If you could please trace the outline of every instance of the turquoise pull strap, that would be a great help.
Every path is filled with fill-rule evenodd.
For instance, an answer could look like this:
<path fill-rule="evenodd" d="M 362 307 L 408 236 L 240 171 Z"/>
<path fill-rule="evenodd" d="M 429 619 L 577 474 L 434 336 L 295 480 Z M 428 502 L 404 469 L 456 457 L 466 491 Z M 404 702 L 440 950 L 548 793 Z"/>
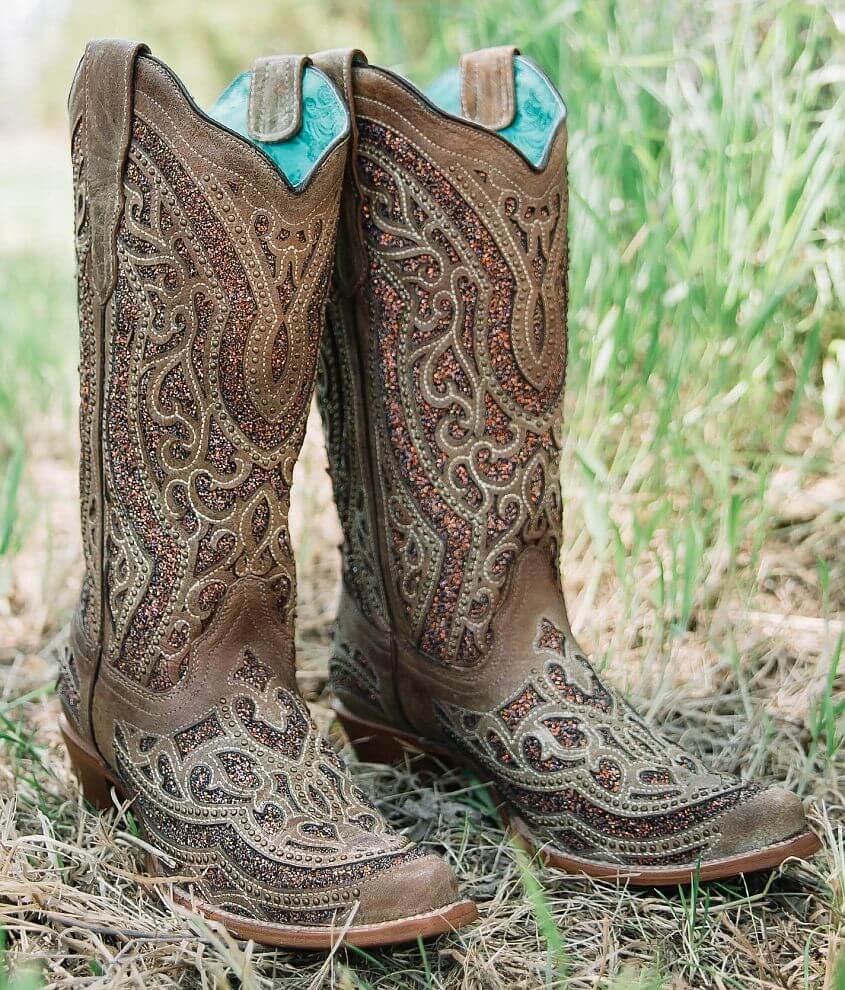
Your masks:
<path fill-rule="evenodd" d="M 516 49 L 494 49 L 495 57 L 476 58 L 486 53 L 478 52 L 465 56 L 460 70 L 456 68 L 447 71 L 428 89 L 428 95 L 434 104 L 451 115 L 472 121 L 497 133 L 517 150 L 536 168 L 544 167 L 551 144 L 559 126 L 566 116 L 566 107 L 559 93 L 546 74 L 528 57 L 506 53 Z M 506 70 L 501 60 L 509 56 L 512 65 Z M 514 88 L 512 113 L 510 107 L 511 98 L 509 90 L 512 83 Z"/>

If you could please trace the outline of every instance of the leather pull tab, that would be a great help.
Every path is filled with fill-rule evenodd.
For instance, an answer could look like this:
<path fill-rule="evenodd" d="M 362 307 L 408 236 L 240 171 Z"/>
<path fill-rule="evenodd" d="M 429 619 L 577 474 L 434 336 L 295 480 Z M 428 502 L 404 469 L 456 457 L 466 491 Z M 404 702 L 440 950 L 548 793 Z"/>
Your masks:
<path fill-rule="evenodd" d="M 318 52 L 311 56 L 313 64 L 325 74 L 341 92 L 348 107 L 350 118 L 350 150 L 347 166 L 347 180 L 341 202 L 340 224 L 348 247 L 337 251 L 335 266 L 335 286 L 344 295 L 352 295 L 367 277 L 366 254 L 360 216 L 359 204 L 363 197 L 356 164 L 356 154 L 358 133 L 355 106 L 353 79 L 355 65 L 367 65 L 367 58 L 361 50 L 337 48 Z"/>
<path fill-rule="evenodd" d="M 248 131 L 251 138 L 264 143 L 273 143 L 285 140 L 298 132 L 302 122 L 302 85 L 304 70 L 310 59 L 301 55 L 277 55 L 258 59 L 255 63 L 251 79 L 248 112 Z"/>
<path fill-rule="evenodd" d="M 116 275 L 115 240 L 124 202 L 122 178 L 131 135 L 135 66 L 138 55 L 150 51 L 144 44 L 112 39 L 100 39 L 87 44 L 81 69 L 84 115 L 84 172 L 91 233 L 91 268 L 92 286 L 100 302 L 104 302 L 113 291 Z"/>
<path fill-rule="evenodd" d="M 356 65 L 367 65 L 367 59 L 364 53 L 359 49 L 347 48 L 338 48 L 320 51 L 311 56 L 313 64 L 328 76 L 331 80 L 341 91 L 348 106 L 353 128 L 355 125 L 353 81 L 353 70 Z"/>
<path fill-rule="evenodd" d="M 462 115 L 467 119 L 492 130 L 501 130 L 513 122 L 516 110 L 516 96 L 514 56 L 520 53 L 513 45 L 483 49 L 463 55 L 460 61 L 460 94 Z"/>

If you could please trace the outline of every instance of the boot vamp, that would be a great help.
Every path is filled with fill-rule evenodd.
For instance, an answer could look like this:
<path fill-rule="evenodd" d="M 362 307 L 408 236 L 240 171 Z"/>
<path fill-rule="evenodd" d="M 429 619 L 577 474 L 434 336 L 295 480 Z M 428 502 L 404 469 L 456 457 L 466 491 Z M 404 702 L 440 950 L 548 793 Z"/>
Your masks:
<path fill-rule="evenodd" d="M 665 866 L 736 855 L 790 838 L 806 827 L 801 800 L 778 788 L 711 771 L 701 759 L 681 749 L 643 719 L 607 680 L 599 676 L 572 636 L 556 574 L 530 549 L 515 566 L 514 580 L 493 623 L 493 647 L 487 661 L 469 670 L 444 669 L 426 678 L 431 708 L 416 706 L 436 732 L 493 778 L 499 791 L 539 844 L 571 856 L 616 864 Z"/>
<path fill-rule="evenodd" d="M 385 920 L 369 902 L 367 891 L 377 880 L 382 888 L 393 887 L 394 876 L 425 857 L 421 849 L 393 829 L 353 781 L 341 758 L 319 733 L 303 700 L 257 666 L 236 692 L 223 697 L 199 721 L 173 732 L 156 734 L 138 729 L 128 719 L 115 722 L 116 771 L 151 842 L 164 853 L 157 865 L 173 875 L 203 903 L 249 918 L 284 924 L 337 924 L 356 906 L 358 923 L 362 920 L 361 905 L 368 920 Z"/>

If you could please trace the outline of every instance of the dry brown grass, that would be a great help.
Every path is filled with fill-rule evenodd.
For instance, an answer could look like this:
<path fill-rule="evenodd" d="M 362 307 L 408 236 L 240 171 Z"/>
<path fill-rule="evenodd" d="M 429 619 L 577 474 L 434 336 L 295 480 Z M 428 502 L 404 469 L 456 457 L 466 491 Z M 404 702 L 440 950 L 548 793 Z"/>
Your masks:
<path fill-rule="evenodd" d="M 809 864 L 790 863 L 777 873 L 689 891 L 634 891 L 562 876 L 528 863 L 508 840 L 482 784 L 458 773 L 422 774 L 411 763 L 400 769 L 358 765 L 359 780 L 394 823 L 448 858 L 481 911 L 480 924 L 427 945 L 365 953 L 340 947 L 330 957 L 289 953 L 236 942 L 222 930 L 168 901 L 166 883 L 143 874 L 143 844 L 125 807 L 104 818 L 87 811 L 68 769 L 56 730 L 57 702 L 51 691 L 62 622 L 73 600 L 79 571 L 73 450 L 44 431 L 29 470 L 29 484 L 46 487 L 51 528 L 32 527 L 10 570 L 4 589 L 0 757 L 0 921 L 9 941 L 7 960 L 12 974 L 35 965 L 48 986 L 70 987 L 369 987 L 528 988 L 541 987 L 833 987 L 832 967 L 845 912 L 844 769 L 840 755 L 823 759 L 824 738 L 814 745 L 812 732 L 842 621 L 841 612 L 820 613 L 815 561 L 825 558 L 835 570 L 844 534 L 842 473 L 805 479 L 800 490 L 787 477 L 751 599 L 736 601 L 737 576 L 713 567 L 706 599 L 716 610 L 698 616 L 667 656 L 644 604 L 631 619 L 623 594 L 599 568 L 577 525 L 579 491 L 569 488 L 566 580 L 575 616 L 587 594 L 595 599 L 579 623 L 585 638 L 612 659 L 612 674 L 670 733 L 723 768 L 774 777 L 813 797 L 813 820 L 826 846 Z M 300 563 L 300 683 L 321 723 L 333 732 L 325 689 L 328 634 L 336 596 L 338 532 L 319 434 L 313 421 L 298 474 L 293 520 Z M 645 572 L 636 577 L 646 592 L 655 576 Z"/>

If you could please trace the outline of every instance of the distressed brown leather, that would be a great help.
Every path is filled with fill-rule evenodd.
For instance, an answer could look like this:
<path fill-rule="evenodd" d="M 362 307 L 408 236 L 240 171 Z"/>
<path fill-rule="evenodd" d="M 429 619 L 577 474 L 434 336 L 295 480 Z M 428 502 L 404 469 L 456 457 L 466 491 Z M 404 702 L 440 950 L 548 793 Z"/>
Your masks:
<path fill-rule="evenodd" d="M 301 126 L 302 104 L 302 83 L 304 71 L 309 61 L 308 57 L 296 55 L 278 55 L 257 59 L 254 65 L 251 80 L 248 113 L 248 125 L 250 136 L 256 140 L 269 143 L 281 141 L 297 133 Z"/>
<path fill-rule="evenodd" d="M 464 54 L 460 59 L 459 70 L 460 100 L 462 116 L 491 130 L 500 130 L 513 123 L 516 109 L 516 89 L 513 57 L 519 52 L 514 46 L 501 46 Z"/>
<path fill-rule="evenodd" d="M 63 707 L 76 735 L 120 783 L 151 842 L 167 854 L 168 870 L 197 877 L 191 890 L 200 903 L 251 920 L 295 926 L 329 926 L 356 912 L 355 924 L 375 924 L 401 917 L 412 892 L 414 915 L 457 899 L 450 868 L 392 830 L 352 781 L 342 761 L 319 734 L 296 688 L 294 669 L 295 570 L 288 529 L 289 490 L 314 386 L 346 154 L 343 142 L 328 153 L 304 189 L 294 192 L 265 155 L 201 114 L 172 73 L 139 45 L 105 41 L 88 46 L 70 97 L 81 347 L 81 489 L 85 579 L 58 683 Z M 260 117 L 272 129 L 280 122 L 274 109 Z"/>
<path fill-rule="evenodd" d="M 344 294 L 355 291 L 361 284 L 366 275 L 365 263 L 366 259 L 360 227 L 360 214 L 358 206 L 361 196 L 358 186 L 358 174 L 353 164 L 357 145 L 357 123 L 354 115 L 350 115 L 350 149 L 347 169 L 344 180 L 346 192 L 341 201 L 339 227 L 344 233 L 342 239 L 345 243 L 358 245 L 355 249 L 340 250 L 336 255 L 333 284 L 337 290 Z M 340 90 L 349 106 L 353 103 L 353 80 L 355 67 L 367 64 L 366 55 L 359 49 L 328 49 L 311 55 L 312 62 L 328 76 Z"/>
<path fill-rule="evenodd" d="M 440 112 L 403 80 L 385 69 L 361 65 L 353 69 L 352 96 L 356 122 L 355 181 L 347 183 L 338 263 L 341 270 L 367 273 L 363 284 L 340 279 L 330 301 L 319 392 L 343 534 L 343 589 L 331 664 L 333 689 L 347 712 L 444 747 L 490 776 L 538 845 L 570 858 L 639 869 L 676 867 L 773 844 L 805 828 L 801 801 L 782 791 L 714 772 L 655 732 L 596 674 L 570 632 L 558 569 L 561 530 L 560 455 L 566 352 L 567 262 L 566 128 L 552 135 L 545 166 L 536 169 L 493 130 L 512 118 L 513 49 L 468 55 L 463 59 L 465 122 Z M 752 807 L 769 820 L 753 823 L 745 812 Z"/>
<path fill-rule="evenodd" d="M 86 184 L 92 236 L 91 251 L 91 282 L 98 301 L 103 302 L 115 286 L 114 240 L 123 205 L 123 187 L 120 179 L 130 138 L 131 106 L 136 58 L 147 47 L 136 43 L 104 39 L 88 43 L 82 63 L 81 84 L 89 122 L 84 132 L 85 147 L 84 154 L 88 163 Z M 110 88 L 104 89 L 104 80 L 108 80 Z"/>

